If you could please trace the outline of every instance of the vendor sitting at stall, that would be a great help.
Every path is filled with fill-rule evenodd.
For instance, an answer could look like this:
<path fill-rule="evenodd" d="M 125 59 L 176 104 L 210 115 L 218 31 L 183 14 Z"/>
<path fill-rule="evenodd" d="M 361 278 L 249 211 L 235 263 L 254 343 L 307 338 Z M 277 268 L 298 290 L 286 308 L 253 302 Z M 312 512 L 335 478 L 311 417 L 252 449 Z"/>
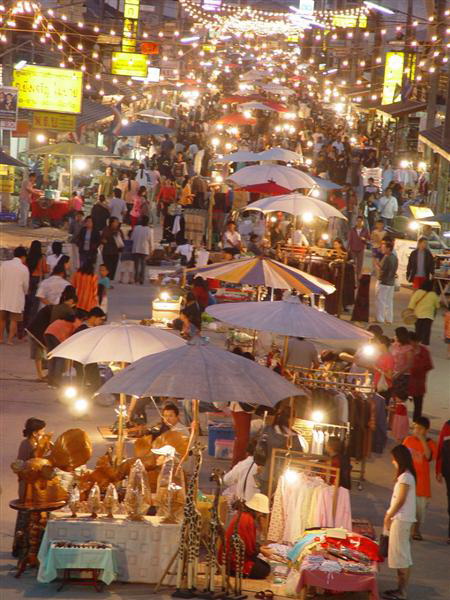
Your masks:
<path fill-rule="evenodd" d="M 231 539 L 236 529 L 238 534 L 245 545 L 245 551 L 243 563 L 243 576 L 252 579 L 266 579 L 270 572 L 270 564 L 258 557 L 259 553 L 270 559 L 273 553 L 269 547 L 260 546 L 257 542 L 257 529 L 261 516 L 269 514 L 269 500 L 267 496 L 257 492 L 250 500 L 246 501 L 242 509 L 242 512 L 238 512 L 232 519 L 226 531 L 225 536 L 226 555 L 225 560 L 230 569 L 230 575 L 234 576 L 236 572 L 236 559 Z M 222 563 L 224 558 L 222 547 L 219 550 L 219 562 Z"/>

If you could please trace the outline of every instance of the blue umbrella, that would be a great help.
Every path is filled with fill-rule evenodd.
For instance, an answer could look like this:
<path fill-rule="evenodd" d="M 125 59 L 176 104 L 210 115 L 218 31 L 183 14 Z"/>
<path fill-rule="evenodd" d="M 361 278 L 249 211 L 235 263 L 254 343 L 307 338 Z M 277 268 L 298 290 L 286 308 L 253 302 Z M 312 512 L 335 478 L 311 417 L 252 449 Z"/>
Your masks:
<path fill-rule="evenodd" d="M 171 129 L 155 124 L 146 121 L 138 120 L 121 127 L 119 135 L 122 136 L 131 136 L 129 137 L 138 136 L 159 135 L 168 134 L 172 134 L 173 132 Z"/>

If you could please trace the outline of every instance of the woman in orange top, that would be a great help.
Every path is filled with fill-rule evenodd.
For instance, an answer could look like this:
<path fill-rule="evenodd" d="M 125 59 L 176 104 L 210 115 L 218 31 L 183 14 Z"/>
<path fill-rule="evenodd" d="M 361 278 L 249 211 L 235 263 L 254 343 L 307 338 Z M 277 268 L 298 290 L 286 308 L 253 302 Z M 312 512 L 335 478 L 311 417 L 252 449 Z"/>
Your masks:
<path fill-rule="evenodd" d="M 98 279 L 94 272 L 94 263 L 91 261 L 86 261 L 72 277 L 72 285 L 75 287 L 78 298 L 77 307 L 88 312 L 93 308 L 99 305 L 98 296 Z"/>

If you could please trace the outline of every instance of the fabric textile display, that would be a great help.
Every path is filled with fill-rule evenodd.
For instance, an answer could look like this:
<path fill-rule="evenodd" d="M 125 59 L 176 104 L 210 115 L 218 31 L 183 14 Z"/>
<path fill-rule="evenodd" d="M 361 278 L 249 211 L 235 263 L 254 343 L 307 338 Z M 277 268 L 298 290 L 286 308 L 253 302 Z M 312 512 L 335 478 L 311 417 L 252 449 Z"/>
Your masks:
<path fill-rule="evenodd" d="M 280 476 L 274 498 L 268 533 L 268 539 L 280 542 L 295 543 L 303 534 L 306 529 L 313 527 L 329 527 L 340 526 L 351 529 L 351 511 L 349 491 L 343 488 L 338 488 L 335 517 L 332 516 L 334 487 L 326 484 L 322 478 L 301 473 L 296 473 L 296 477 L 292 478 L 287 473 Z"/>
<path fill-rule="evenodd" d="M 206 233 L 207 221 L 207 211 L 202 209 L 197 209 L 187 208 L 184 210 L 185 232 L 185 237 L 195 246 L 200 246 Z"/>

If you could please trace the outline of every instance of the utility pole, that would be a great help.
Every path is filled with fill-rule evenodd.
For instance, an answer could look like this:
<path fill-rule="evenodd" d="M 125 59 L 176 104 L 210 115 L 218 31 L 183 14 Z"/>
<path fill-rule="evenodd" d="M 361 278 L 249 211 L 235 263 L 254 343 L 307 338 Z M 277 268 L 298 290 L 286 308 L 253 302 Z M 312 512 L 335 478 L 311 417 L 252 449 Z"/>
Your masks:
<path fill-rule="evenodd" d="M 430 74 L 429 79 L 428 104 L 427 109 L 426 130 L 435 127 L 435 120 L 437 109 L 437 99 L 439 84 L 440 70 L 437 66 L 434 72 Z M 431 29 L 434 35 L 437 35 L 439 41 L 443 41 L 445 30 L 445 16 L 446 0 L 435 0 L 435 9 L 434 14 L 435 18 Z"/>

